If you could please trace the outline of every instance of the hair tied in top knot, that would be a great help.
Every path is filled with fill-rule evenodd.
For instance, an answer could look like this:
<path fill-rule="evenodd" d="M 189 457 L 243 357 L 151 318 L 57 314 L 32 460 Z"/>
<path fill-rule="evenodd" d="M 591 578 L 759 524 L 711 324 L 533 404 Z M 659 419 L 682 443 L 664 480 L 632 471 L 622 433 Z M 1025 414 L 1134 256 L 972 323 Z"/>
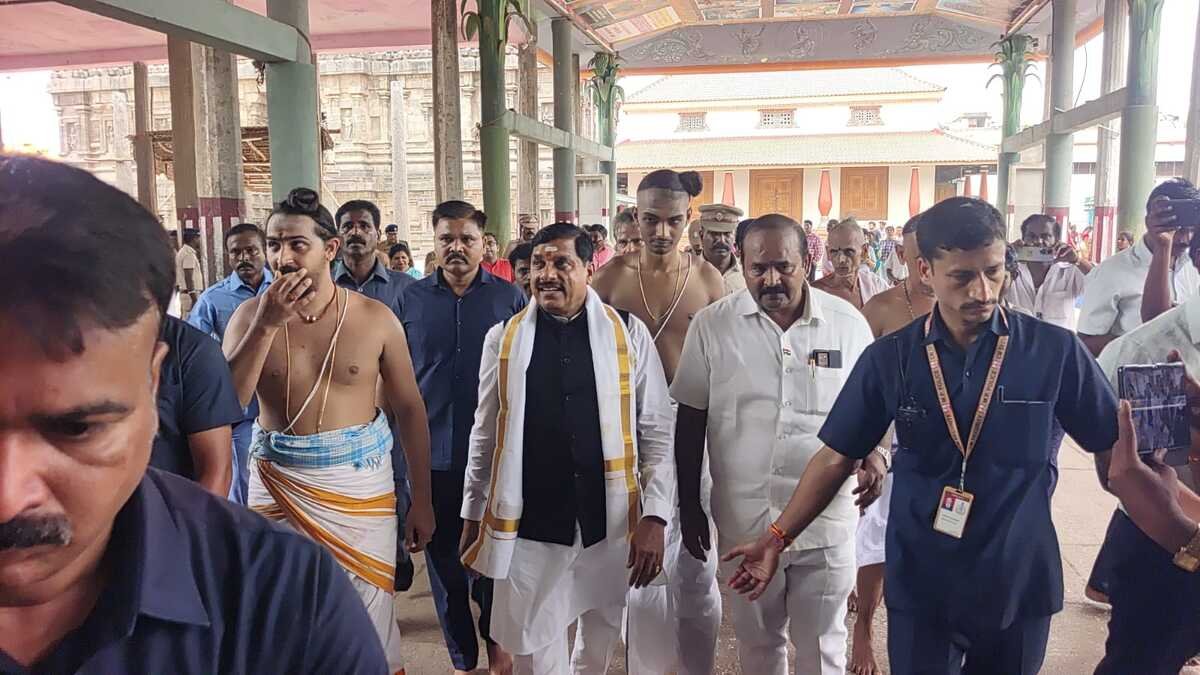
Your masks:
<path fill-rule="evenodd" d="M 694 197 L 698 196 L 703 191 L 703 181 L 701 175 L 695 171 L 686 171 L 679 174 L 679 179 L 680 183 L 689 196 Z"/>
<path fill-rule="evenodd" d="M 638 185 L 638 192 L 651 189 L 661 189 L 676 192 L 686 193 L 690 197 L 696 197 L 701 193 L 703 186 L 702 178 L 698 172 L 690 171 L 679 173 L 669 169 L 660 169 L 646 175 Z"/>
<path fill-rule="evenodd" d="M 311 189 L 307 188 L 295 188 L 290 191 L 285 199 L 285 203 L 291 208 L 308 213 L 317 213 L 320 207 L 320 198 L 318 193 Z"/>

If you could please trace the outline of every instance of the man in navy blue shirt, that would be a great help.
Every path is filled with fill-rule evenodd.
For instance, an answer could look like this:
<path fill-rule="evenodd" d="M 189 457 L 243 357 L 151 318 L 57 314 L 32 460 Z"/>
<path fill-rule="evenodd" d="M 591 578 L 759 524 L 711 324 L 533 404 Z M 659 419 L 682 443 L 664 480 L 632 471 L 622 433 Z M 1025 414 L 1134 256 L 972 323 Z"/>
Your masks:
<path fill-rule="evenodd" d="M 164 320 L 160 340 L 169 347 L 161 368 L 157 398 L 159 429 L 154 441 L 150 465 L 193 480 L 209 491 L 222 497 L 229 496 L 233 469 L 232 426 L 243 419 L 244 411 L 238 400 L 229 367 L 220 346 L 208 336 L 180 319 L 168 316 Z"/>
<path fill-rule="evenodd" d="M 1004 229 L 999 211 L 982 201 L 952 197 L 924 213 L 917 232 L 922 280 L 936 292 L 935 312 L 873 343 L 857 363 L 819 434 L 825 446 L 810 463 L 787 509 L 765 535 L 730 552 L 729 559 L 745 556 L 730 584 L 744 593 L 759 594 L 778 566 L 778 548 L 805 529 L 829 502 L 856 464 L 874 448 L 894 419 L 898 446 L 886 544 L 889 663 L 893 674 L 1034 674 L 1043 662 L 1051 615 L 1063 609 L 1062 563 L 1050 509 L 1055 420 L 1089 453 L 1108 451 L 1117 439 L 1116 399 L 1099 367 L 1071 332 L 1025 315 L 999 309 L 1000 292 L 1006 278 Z"/>
<path fill-rule="evenodd" d="M 366 200 L 353 200 L 345 203 L 336 211 L 335 218 L 343 244 L 340 257 L 334 264 L 332 273 L 335 283 L 339 286 L 362 293 L 387 305 L 399 319 L 402 315 L 402 290 L 416 281 L 410 275 L 391 271 L 375 254 L 380 237 L 379 224 L 380 213 L 377 206 Z"/>
<path fill-rule="evenodd" d="M 213 337 L 219 345 L 223 342 L 225 331 L 234 312 L 243 302 L 265 292 L 274 278 L 266 263 L 266 235 L 254 223 L 241 223 L 231 228 L 225 235 L 224 242 L 230 267 L 234 270 L 228 277 L 205 290 L 200 296 L 187 318 L 188 323 Z M 233 426 L 234 466 L 229 498 L 240 504 L 246 504 L 248 477 L 248 455 L 253 423 L 258 414 L 258 404 L 256 396 L 247 407 L 241 420 Z"/>
<path fill-rule="evenodd" d="M 0 314 L 0 506 L 0 669 L 4 673 L 386 673 L 386 659 L 362 603 L 332 556 L 302 534 L 285 531 L 183 479 L 146 466 L 156 428 L 155 392 L 167 346 L 160 342 L 160 326 L 174 288 L 171 248 L 157 219 L 126 195 L 83 171 L 39 158 L 0 156 Z M 60 252 L 49 261 L 40 253 L 48 248 Z"/>
<path fill-rule="evenodd" d="M 459 558 L 459 541 L 463 527 L 461 513 L 469 440 L 478 402 L 479 374 L 484 340 L 489 328 L 508 319 L 527 304 L 522 290 L 481 268 L 486 216 L 464 201 L 448 201 L 437 206 L 432 216 L 438 270 L 405 289 L 403 321 L 415 372 L 426 405 L 431 437 L 432 492 L 436 527 L 426 553 L 433 596 L 453 667 L 457 671 L 470 672 L 478 665 L 478 641 L 468 600 L 473 597 L 480 607 L 479 631 L 487 644 L 489 665 L 495 673 L 511 666 L 511 658 L 489 637 L 491 579 L 470 579 Z"/>

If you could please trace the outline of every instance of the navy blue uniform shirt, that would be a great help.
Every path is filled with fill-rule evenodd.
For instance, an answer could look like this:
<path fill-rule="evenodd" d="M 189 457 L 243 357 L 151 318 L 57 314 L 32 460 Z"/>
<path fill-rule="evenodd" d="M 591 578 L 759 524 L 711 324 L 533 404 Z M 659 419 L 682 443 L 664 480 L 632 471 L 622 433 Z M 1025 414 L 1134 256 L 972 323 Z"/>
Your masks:
<path fill-rule="evenodd" d="M 405 289 L 417 281 L 407 274 L 388 270 L 377 258 L 371 273 L 361 286 L 339 258 L 332 267 L 332 275 L 335 282 L 340 287 L 359 292 L 388 306 L 399 319 L 403 317 L 403 304 L 402 297 Z"/>
<path fill-rule="evenodd" d="M 865 458 L 895 418 L 899 448 L 893 465 L 894 479 L 886 537 L 886 600 L 889 608 L 988 630 L 1004 629 L 1017 618 L 1047 616 L 1062 609 L 1063 591 L 1061 557 L 1050 509 L 1056 445 L 1052 440 L 1055 418 L 1083 449 L 1092 452 L 1108 451 L 1117 439 L 1117 400 L 1102 371 L 1073 333 L 1020 313 L 1007 312 L 1007 327 L 997 311 L 989 325 L 965 352 L 954 344 L 937 313 L 928 337 L 924 333 L 924 317 L 870 345 L 856 364 L 820 432 L 822 443 L 848 457 Z M 935 344 L 961 436 L 965 445 L 999 334 L 1011 336 L 992 403 L 966 471 L 965 489 L 975 496 L 962 540 L 932 530 L 934 517 L 944 486 L 958 486 L 962 455 L 950 438 L 937 398 L 924 345 Z"/>
<path fill-rule="evenodd" d="M 193 460 L 186 435 L 239 423 L 246 417 L 234 387 L 230 369 L 219 344 L 207 334 L 175 317 L 167 316 L 164 320 L 161 339 L 167 343 L 169 351 L 162 363 L 157 401 L 159 416 L 159 428 L 154 440 L 150 462 L 151 466 L 192 479 L 196 478 Z"/>
<path fill-rule="evenodd" d="M 89 616 L 31 668 L 24 668 L 0 651 L 0 673 L 107 674 L 119 673 L 230 674 L 385 674 L 388 666 L 376 632 L 348 577 L 329 553 L 303 535 L 272 524 L 248 510 L 211 495 L 192 482 L 150 468 L 117 516 L 107 552 L 105 586 Z"/>
<path fill-rule="evenodd" d="M 441 270 L 412 284 L 405 292 L 403 320 L 415 373 L 426 406 L 431 438 L 431 465 L 433 470 L 465 470 L 469 438 L 478 401 L 479 372 L 484 339 L 490 327 L 511 317 L 526 306 L 526 298 L 520 289 L 480 268 L 475 278 L 463 297 L 458 297 L 444 281 Z"/>

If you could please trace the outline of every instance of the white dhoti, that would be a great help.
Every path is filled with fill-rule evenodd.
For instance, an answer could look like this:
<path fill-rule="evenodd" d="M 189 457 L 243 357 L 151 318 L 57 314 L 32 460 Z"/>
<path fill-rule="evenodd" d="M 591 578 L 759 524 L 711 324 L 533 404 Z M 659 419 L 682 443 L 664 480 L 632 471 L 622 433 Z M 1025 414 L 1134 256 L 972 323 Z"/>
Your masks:
<path fill-rule="evenodd" d="M 881 496 L 868 507 L 858 522 L 856 533 L 856 560 L 858 568 L 885 563 L 885 549 L 886 529 L 890 505 L 893 478 L 891 472 L 885 476 Z"/>
<path fill-rule="evenodd" d="M 587 650 L 577 641 L 573 671 L 606 673 L 613 646 L 619 635 L 621 613 L 625 605 L 628 545 L 624 537 L 611 537 L 584 549 L 577 533 L 575 544 L 570 547 L 521 539 L 516 540 L 508 576 L 494 583 L 491 630 L 493 639 L 514 653 L 531 673 L 546 670 L 550 663 L 561 665 L 567 651 L 567 625 L 590 613 L 605 630 L 595 631 L 586 636 Z M 564 670 L 547 670 L 557 675 Z"/>
<path fill-rule="evenodd" d="M 364 603 L 386 652 L 391 673 L 403 671 L 399 632 L 393 603 L 398 524 L 391 456 L 392 439 L 386 416 L 381 411 L 370 424 L 303 436 L 264 431 L 255 424 L 249 480 L 248 507 L 268 518 L 285 523 L 325 546 L 346 571 Z"/>
<path fill-rule="evenodd" d="M 855 539 L 857 567 L 863 567 L 885 563 L 885 551 L 886 529 L 890 508 L 893 478 L 893 474 L 889 472 L 885 477 L 881 494 L 866 510 L 858 522 Z M 897 449 L 895 444 L 893 431 L 889 429 L 889 435 L 893 437 L 892 448 L 893 457 Z"/>
<path fill-rule="evenodd" d="M 626 640 L 629 672 L 655 675 L 676 672 L 680 675 L 710 675 L 715 665 L 716 644 L 722 615 L 722 602 L 717 579 L 718 562 L 716 526 L 709 517 L 709 530 L 712 547 L 704 561 L 697 560 L 682 544 L 682 535 L 677 509 L 676 516 L 667 526 L 664 562 L 665 584 L 630 590 L 628 599 Z M 711 484 L 706 457 L 702 466 L 701 501 L 706 513 L 710 513 Z M 591 623 L 581 619 L 580 633 L 591 630 Z"/>

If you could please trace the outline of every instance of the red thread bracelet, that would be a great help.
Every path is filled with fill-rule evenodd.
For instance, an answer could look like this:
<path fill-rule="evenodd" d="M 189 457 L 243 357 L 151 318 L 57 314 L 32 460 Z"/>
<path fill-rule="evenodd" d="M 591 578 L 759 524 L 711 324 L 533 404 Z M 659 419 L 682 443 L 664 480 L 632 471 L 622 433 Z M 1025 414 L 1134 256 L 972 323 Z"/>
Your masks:
<path fill-rule="evenodd" d="M 789 546 L 793 540 L 787 536 L 785 532 L 774 523 L 771 523 L 768 529 L 772 537 L 776 542 L 778 550 L 781 552 Z"/>

